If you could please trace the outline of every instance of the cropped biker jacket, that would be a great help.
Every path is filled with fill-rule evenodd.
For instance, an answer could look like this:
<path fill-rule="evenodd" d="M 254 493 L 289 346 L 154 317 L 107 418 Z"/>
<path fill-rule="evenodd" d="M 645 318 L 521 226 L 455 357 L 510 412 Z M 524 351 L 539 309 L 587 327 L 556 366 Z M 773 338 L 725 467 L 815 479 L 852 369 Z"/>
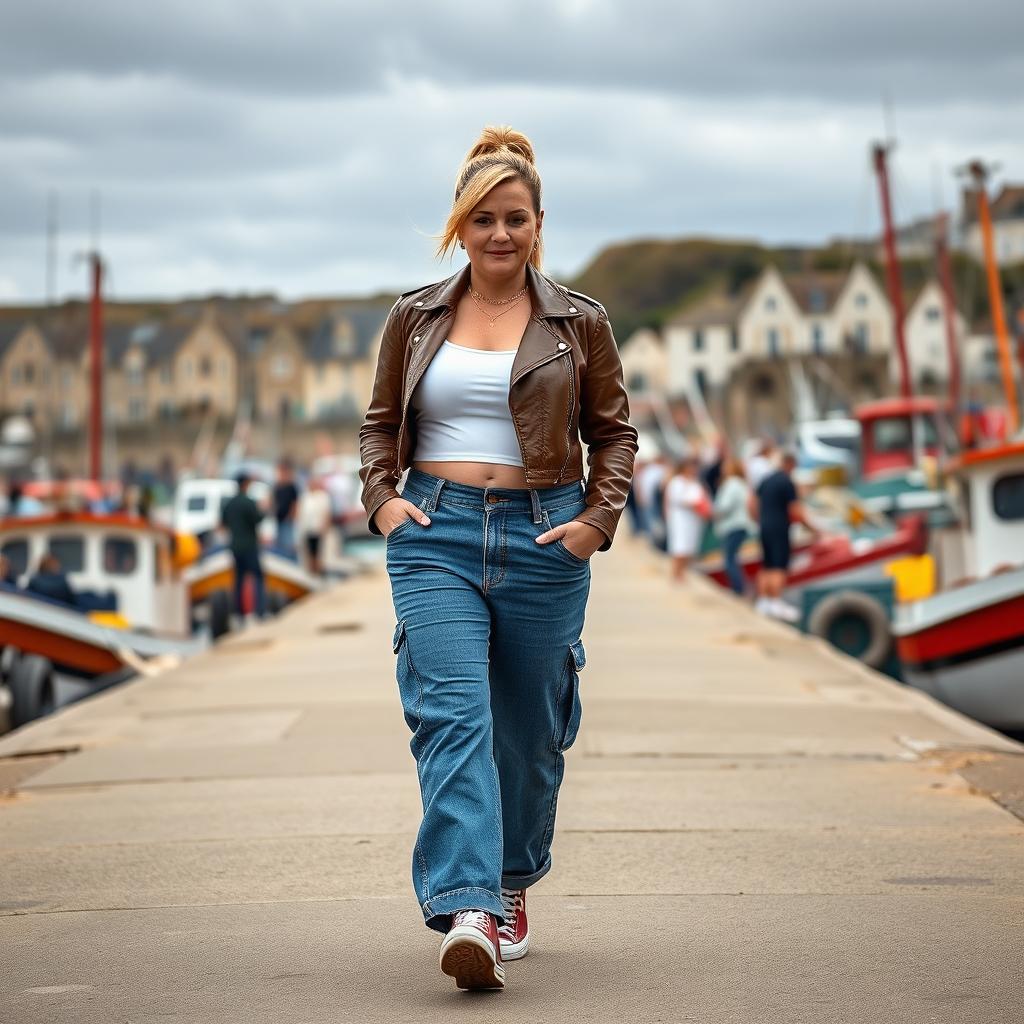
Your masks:
<path fill-rule="evenodd" d="M 586 509 L 577 518 L 600 529 L 607 537 L 598 550 L 609 549 L 630 488 L 638 435 L 631 423 L 619 354 L 605 310 L 598 302 L 555 283 L 528 264 L 526 270 L 533 310 L 511 367 L 509 402 L 528 487 L 542 488 L 584 479 L 581 441 L 588 446 L 588 471 L 585 489 Z M 381 534 L 372 517 L 386 500 L 399 495 L 397 484 L 415 454 L 415 412 L 410 410 L 410 397 L 451 327 L 458 302 L 469 283 L 469 265 L 447 280 L 403 294 L 392 308 L 384 327 L 370 404 L 360 429 L 362 499 L 373 534 Z"/>

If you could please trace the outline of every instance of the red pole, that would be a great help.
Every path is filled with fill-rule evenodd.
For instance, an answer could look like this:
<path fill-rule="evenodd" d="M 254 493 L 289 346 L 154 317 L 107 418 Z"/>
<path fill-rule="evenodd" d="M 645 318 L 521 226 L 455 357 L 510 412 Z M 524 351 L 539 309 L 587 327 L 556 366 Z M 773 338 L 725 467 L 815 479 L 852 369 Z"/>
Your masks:
<path fill-rule="evenodd" d="M 944 303 L 945 330 L 949 365 L 949 393 L 954 416 L 959 414 L 961 403 L 961 391 L 960 360 L 957 348 L 956 327 L 956 310 L 950 258 L 948 244 L 948 214 L 944 212 L 937 215 L 935 241 L 937 262 Z"/>
<path fill-rule="evenodd" d="M 900 269 L 895 242 L 887 166 L 887 146 L 877 143 L 873 148 L 874 167 L 878 176 L 882 207 L 888 286 L 893 310 L 895 333 L 900 372 L 900 393 L 905 400 L 912 396 L 910 372 L 904 333 L 904 312 Z"/>
<path fill-rule="evenodd" d="M 102 262 L 98 253 L 94 252 L 90 254 L 92 274 L 92 289 L 90 313 L 90 376 L 91 380 L 90 395 L 90 477 L 97 482 L 102 482 L 102 431 L 103 427 L 102 404 L 103 344 L 102 303 Z"/>

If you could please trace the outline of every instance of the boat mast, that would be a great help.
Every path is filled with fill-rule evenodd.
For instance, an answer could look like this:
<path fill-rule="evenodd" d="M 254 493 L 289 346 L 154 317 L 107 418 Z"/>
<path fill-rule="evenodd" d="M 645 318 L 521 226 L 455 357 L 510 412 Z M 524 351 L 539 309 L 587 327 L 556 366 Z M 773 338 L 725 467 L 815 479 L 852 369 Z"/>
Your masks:
<path fill-rule="evenodd" d="M 904 331 L 904 315 L 901 276 L 894 233 L 887 162 L 887 155 L 893 144 L 887 143 L 876 143 L 872 148 L 874 168 L 878 177 L 882 208 L 888 289 L 893 310 L 895 334 L 900 373 L 900 393 L 902 398 L 911 399 L 912 393 L 909 364 Z"/>
<path fill-rule="evenodd" d="M 981 229 L 985 262 L 988 280 L 990 307 L 995 332 L 1008 415 L 1008 436 L 1013 437 L 1019 429 L 1019 414 L 1012 360 L 1005 317 L 998 267 L 996 263 L 991 216 L 986 188 L 989 169 L 981 160 L 973 160 L 967 166 L 967 171 L 975 182 L 979 221 Z"/>
<path fill-rule="evenodd" d="M 94 249 L 89 255 L 92 283 L 90 315 L 90 477 L 97 482 L 102 482 L 102 431 L 103 425 L 102 402 L 103 346 L 102 284 L 103 266 L 99 253 Z"/>
<path fill-rule="evenodd" d="M 949 395 L 954 415 L 958 415 L 961 407 L 961 373 L 956 334 L 956 309 L 948 241 L 948 213 L 942 212 L 935 217 L 935 252 L 944 306 L 944 316 L 949 368 Z"/>

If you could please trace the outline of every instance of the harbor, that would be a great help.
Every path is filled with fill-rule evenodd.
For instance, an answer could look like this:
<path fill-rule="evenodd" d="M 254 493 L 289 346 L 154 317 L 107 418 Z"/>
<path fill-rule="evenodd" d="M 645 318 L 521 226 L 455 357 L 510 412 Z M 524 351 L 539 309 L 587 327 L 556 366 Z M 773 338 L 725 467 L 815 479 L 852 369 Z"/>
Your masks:
<path fill-rule="evenodd" d="M 567 765 L 550 874 L 531 890 L 532 947 L 528 959 L 508 966 L 508 991 L 477 998 L 437 983 L 436 935 L 423 928 L 406 877 L 421 807 L 394 675 L 393 612 L 382 564 L 285 609 L 278 618 L 235 634 L 179 665 L 98 694 L 0 739 L 0 924 L 4 1018 L 24 1024 L 179 1018 L 195 1022 L 421 1021 L 425 1019 L 643 1021 L 1011 1021 L 1024 995 L 1018 957 L 1024 930 L 1024 747 L 751 609 L 702 578 L 672 586 L 662 557 L 624 531 L 609 552 L 595 556 L 581 677 L 582 723 Z"/>

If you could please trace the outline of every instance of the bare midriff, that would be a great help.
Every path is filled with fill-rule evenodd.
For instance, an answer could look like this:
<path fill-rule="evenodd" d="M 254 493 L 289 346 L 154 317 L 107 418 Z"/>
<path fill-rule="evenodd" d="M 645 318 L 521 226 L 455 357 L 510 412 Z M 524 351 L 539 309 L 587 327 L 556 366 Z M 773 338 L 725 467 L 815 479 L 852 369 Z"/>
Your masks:
<path fill-rule="evenodd" d="M 489 487 L 528 488 L 523 467 L 495 463 L 456 461 L 452 462 L 438 461 L 413 461 L 413 468 L 459 483 L 482 488 Z"/>

